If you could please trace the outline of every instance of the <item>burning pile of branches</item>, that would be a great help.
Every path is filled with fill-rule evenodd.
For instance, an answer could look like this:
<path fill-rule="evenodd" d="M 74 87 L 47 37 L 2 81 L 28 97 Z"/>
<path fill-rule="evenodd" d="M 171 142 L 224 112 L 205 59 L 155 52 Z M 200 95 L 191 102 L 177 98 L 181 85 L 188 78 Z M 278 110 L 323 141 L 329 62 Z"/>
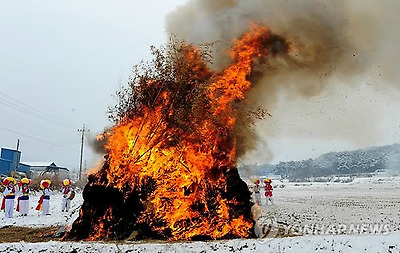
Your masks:
<path fill-rule="evenodd" d="M 287 45 L 282 39 L 270 33 L 266 27 L 254 25 L 251 30 L 233 42 L 231 53 L 232 64 L 220 72 L 212 71 L 207 65 L 211 59 L 206 46 L 202 47 L 173 42 L 160 49 L 151 48 L 155 59 L 135 67 L 128 86 L 118 92 L 118 103 L 110 112 L 110 117 L 115 123 L 114 127 L 100 136 L 105 141 L 106 157 L 101 169 L 96 173 L 89 176 L 88 183 L 83 192 L 84 201 L 79 217 L 74 223 L 70 232 L 66 235 L 66 239 L 85 239 L 90 240 L 127 238 L 134 231 L 138 231 L 140 236 L 173 240 L 233 238 L 241 237 L 245 238 L 252 237 L 254 223 L 250 215 L 251 204 L 250 193 L 245 183 L 240 179 L 236 166 L 236 148 L 235 127 L 240 103 L 245 97 L 251 86 L 249 78 L 255 65 L 263 61 L 265 56 L 286 53 Z"/>

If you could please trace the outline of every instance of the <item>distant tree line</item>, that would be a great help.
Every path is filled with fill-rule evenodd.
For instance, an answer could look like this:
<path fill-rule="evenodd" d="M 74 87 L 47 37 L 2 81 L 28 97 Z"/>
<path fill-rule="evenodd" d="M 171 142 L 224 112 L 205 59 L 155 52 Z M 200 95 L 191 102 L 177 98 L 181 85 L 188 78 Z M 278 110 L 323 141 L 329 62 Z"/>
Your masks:
<path fill-rule="evenodd" d="M 395 173 L 400 173 L 400 144 L 394 144 L 383 146 L 366 148 L 353 151 L 332 152 L 322 155 L 315 159 L 309 159 L 298 161 L 292 161 L 280 162 L 275 165 L 267 165 L 243 166 L 242 175 L 247 176 L 264 176 L 270 174 L 280 175 L 283 178 L 287 178 L 291 180 L 303 179 L 313 177 L 320 177 L 336 175 L 353 175 L 363 173 L 370 173 L 382 170 L 392 171 Z"/>

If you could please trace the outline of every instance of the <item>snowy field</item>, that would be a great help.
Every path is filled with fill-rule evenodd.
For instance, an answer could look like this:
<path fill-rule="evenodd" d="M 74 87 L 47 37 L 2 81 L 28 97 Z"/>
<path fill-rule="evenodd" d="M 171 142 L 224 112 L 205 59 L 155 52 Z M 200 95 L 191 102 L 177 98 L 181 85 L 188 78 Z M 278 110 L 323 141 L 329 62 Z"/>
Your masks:
<path fill-rule="evenodd" d="M 309 234 L 339 234 L 384 233 L 398 231 L 400 230 L 400 177 L 372 177 L 370 178 L 358 178 L 350 183 L 281 183 L 275 180 L 274 201 L 274 206 L 269 206 L 262 202 L 263 213 L 271 221 L 277 223 L 298 235 Z M 280 185 L 285 185 L 281 189 Z"/>
<path fill-rule="evenodd" d="M 0 252 L 172 252 L 342 252 L 400 252 L 400 178 L 378 177 L 357 179 L 350 183 L 284 183 L 274 180 L 274 205 L 265 205 L 264 198 L 260 211 L 259 228 L 265 237 L 261 239 L 244 239 L 221 241 L 197 242 L 164 242 L 154 241 L 106 243 L 96 242 L 64 242 L 52 241 L 44 243 L 35 243 L 21 242 L 0 244 Z M 42 227 L 57 226 L 71 224 L 78 214 L 79 206 L 82 202 L 82 195 L 78 194 L 72 203 L 72 207 L 68 215 L 60 212 L 61 195 L 55 193 L 51 200 L 51 217 L 44 217 L 39 215 L 35 208 L 40 195 L 31 198 L 31 210 L 28 217 L 17 217 L 5 220 L 3 213 L 0 219 L 0 227 L 11 226 Z M 290 235 L 295 237 L 276 238 L 282 235 L 282 229 L 285 236 Z"/>
<path fill-rule="evenodd" d="M 42 216 L 40 211 L 35 210 L 38 203 L 40 197 L 40 193 L 36 193 L 31 194 L 30 199 L 30 210 L 28 216 L 24 217 L 21 217 L 18 212 L 16 212 L 14 207 L 14 217 L 10 219 L 6 219 L 4 216 L 4 212 L 1 212 L 0 223 L 0 228 L 7 226 L 17 226 L 37 228 L 41 227 L 60 226 L 70 224 L 78 217 L 80 207 L 83 202 L 82 194 L 78 193 L 72 201 L 71 203 L 71 207 L 68 213 L 61 212 L 61 208 L 62 194 L 57 192 L 53 192 L 50 201 L 50 216 Z M 18 201 L 14 200 L 15 208 Z"/>

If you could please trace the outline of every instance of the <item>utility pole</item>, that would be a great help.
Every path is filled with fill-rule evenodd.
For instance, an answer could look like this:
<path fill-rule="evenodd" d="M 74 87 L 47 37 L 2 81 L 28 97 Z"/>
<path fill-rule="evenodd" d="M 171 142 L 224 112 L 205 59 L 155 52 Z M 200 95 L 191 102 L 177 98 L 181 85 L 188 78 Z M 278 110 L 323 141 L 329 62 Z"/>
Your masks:
<path fill-rule="evenodd" d="M 80 129 L 76 130 L 82 134 L 81 141 L 80 159 L 79 175 L 78 179 L 81 180 L 82 172 L 83 153 L 84 143 L 84 138 L 85 132 L 90 132 L 90 129 L 86 129 L 85 126 L 85 124 L 84 123 L 82 129 Z"/>
<path fill-rule="evenodd" d="M 20 140 L 18 138 L 17 140 L 16 149 L 17 151 L 14 156 L 15 166 L 14 170 L 15 172 L 18 171 L 20 156 L 18 153 L 20 144 Z"/>

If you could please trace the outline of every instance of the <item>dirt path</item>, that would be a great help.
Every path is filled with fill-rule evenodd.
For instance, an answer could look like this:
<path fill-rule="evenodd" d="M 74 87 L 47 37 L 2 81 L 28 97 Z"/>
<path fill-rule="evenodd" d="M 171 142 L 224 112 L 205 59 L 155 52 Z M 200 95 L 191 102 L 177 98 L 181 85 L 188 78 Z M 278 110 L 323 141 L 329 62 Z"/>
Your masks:
<path fill-rule="evenodd" d="M 59 238 L 53 238 L 53 235 L 57 232 L 58 228 L 56 227 L 36 228 L 20 227 L 10 226 L 0 228 L 0 243 L 13 242 L 23 241 L 28 242 L 46 242 L 50 240 L 59 240 Z"/>

